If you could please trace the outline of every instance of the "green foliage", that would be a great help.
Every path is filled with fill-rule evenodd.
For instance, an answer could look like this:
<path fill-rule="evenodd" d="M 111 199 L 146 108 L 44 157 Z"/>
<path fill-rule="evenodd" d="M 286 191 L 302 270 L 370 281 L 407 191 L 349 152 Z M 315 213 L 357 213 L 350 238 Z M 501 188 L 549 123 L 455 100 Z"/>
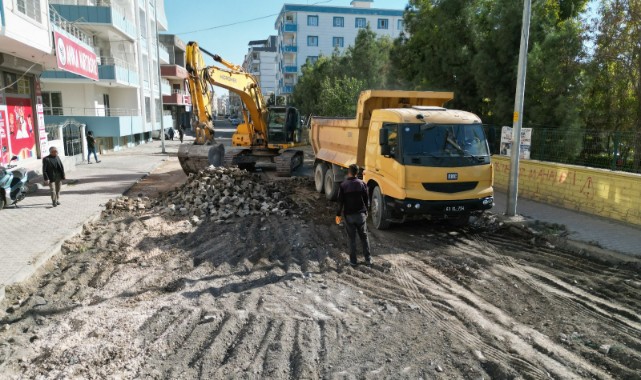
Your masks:
<path fill-rule="evenodd" d="M 320 99 L 318 114 L 322 115 L 339 116 L 345 117 L 354 116 L 356 112 L 356 107 L 358 96 L 367 86 L 365 82 L 356 78 L 344 76 L 345 77 L 335 79 L 327 77 L 322 80 L 320 88 L 320 93 L 324 95 Z"/>

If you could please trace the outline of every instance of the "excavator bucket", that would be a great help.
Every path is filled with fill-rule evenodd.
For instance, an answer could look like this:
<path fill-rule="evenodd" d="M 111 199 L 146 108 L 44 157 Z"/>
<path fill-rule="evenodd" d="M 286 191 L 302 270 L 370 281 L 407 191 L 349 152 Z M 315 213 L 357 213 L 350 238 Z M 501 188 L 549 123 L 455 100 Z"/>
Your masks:
<path fill-rule="evenodd" d="M 197 173 L 211 165 L 216 166 L 222 166 L 225 153 L 225 149 L 223 144 L 214 144 L 212 145 L 181 145 L 178 151 L 178 158 L 184 172 L 188 175 Z"/>

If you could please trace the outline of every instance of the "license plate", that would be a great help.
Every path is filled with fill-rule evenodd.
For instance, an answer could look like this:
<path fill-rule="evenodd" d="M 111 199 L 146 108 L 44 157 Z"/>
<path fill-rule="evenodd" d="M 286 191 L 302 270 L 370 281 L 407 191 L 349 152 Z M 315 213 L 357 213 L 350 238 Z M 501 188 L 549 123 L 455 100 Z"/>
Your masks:
<path fill-rule="evenodd" d="M 465 206 L 460 205 L 462 206 L 449 206 L 445 207 L 445 211 L 448 212 L 461 212 L 465 211 Z"/>

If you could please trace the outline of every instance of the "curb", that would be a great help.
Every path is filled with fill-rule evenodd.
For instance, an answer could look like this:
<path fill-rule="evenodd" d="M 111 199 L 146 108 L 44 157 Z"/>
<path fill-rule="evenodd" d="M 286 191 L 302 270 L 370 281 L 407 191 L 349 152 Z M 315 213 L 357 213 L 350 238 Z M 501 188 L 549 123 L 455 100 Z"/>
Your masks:
<path fill-rule="evenodd" d="M 8 280 L 6 284 L 0 284 L 0 302 L 4 301 L 6 294 L 6 288 L 27 281 L 33 276 L 39 272 L 49 260 L 60 253 L 63 245 L 66 241 L 71 239 L 81 233 L 84 226 L 88 223 L 94 223 L 100 219 L 103 209 L 84 220 L 80 225 L 51 246 L 47 251 L 37 255 L 33 258 L 32 262 L 21 269 Z M 126 187 L 119 195 L 123 195 L 133 188 L 135 185 L 148 176 L 162 164 L 167 160 L 165 158 L 157 163 L 148 171 L 142 174 L 137 180 Z"/>

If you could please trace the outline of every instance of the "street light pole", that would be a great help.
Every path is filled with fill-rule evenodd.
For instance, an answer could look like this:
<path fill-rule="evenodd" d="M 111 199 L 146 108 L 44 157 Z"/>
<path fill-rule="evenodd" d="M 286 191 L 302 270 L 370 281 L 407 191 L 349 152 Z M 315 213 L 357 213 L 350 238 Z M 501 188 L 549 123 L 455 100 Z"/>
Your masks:
<path fill-rule="evenodd" d="M 516 96 L 513 118 L 513 136 L 511 150 L 511 158 L 510 175 L 508 187 L 508 197 L 506 215 L 515 217 L 517 208 L 518 188 L 520 156 L 521 134 L 523 114 L 525 86 L 527 66 L 527 59 L 531 13 L 531 0 L 524 0 L 524 6 L 519 59 L 518 66 Z"/>
<path fill-rule="evenodd" d="M 160 109 L 158 113 L 160 116 L 161 132 L 160 130 L 161 139 L 162 153 L 166 154 L 165 145 L 164 118 L 163 117 L 163 101 L 162 97 L 161 76 L 160 60 L 159 47 L 160 45 L 158 29 L 157 6 L 157 0 L 154 0 L 155 35 L 156 39 L 156 49 L 158 72 L 158 83 L 159 105 Z"/>

